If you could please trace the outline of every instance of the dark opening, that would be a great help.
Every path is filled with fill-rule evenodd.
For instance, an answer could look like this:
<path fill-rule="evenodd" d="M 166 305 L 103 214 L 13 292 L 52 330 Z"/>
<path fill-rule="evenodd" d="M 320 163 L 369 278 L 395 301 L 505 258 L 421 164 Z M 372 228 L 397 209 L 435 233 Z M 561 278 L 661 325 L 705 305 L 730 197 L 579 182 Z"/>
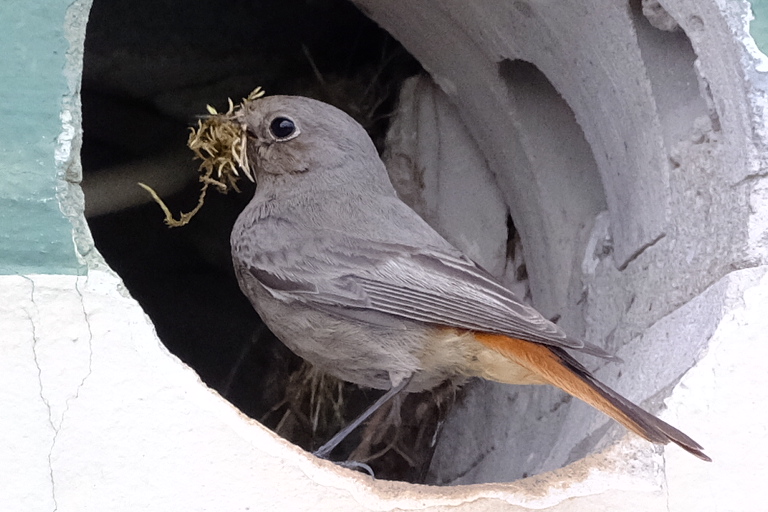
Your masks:
<path fill-rule="evenodd" d="M 187 3 L 170 0 L 132 0 L 124 2 L 94 0 L 86 33 L 82 95 L 84 136 L 82 155 L 86 212 L 96 246 L 154 322 L 159 336 L 169 349 L 197 371 L 204 381 L 249 415 L 306 449 L 315 449 L 379 395 L 313 373 L 266 329 L 239 289 L 230 264 L 229 235 L 235 219 L 254 191 L 251 185 L 242 179 L 243 194 L 209 194 L 204 208 L 188 227 L 169 229 L 163 223 L 162 212 L 135 183 L 142 180 L 157 189 L 174 213 L 190 210 L 197 202 L 196 163 L 185 145 L 188 128 L 209 103 L 221 109 L 229 97 L 237 101 L 259 85 L 272 94 L 295 94 L 314 97 L 341 107 L 363 124 L 380 147 L 402 80 L 420 71 L 419 65 L 400 45 L 344 0 L 209 0 Z M 408 460 L 391 449 L 369 461 L 379 478 L 419 481 L 428 466 L 434 429 L 441 410 L 430 394 L 428 412 L 402 415 L 407 421 L 400 434 L 408 443 Z M 358 458 L 378 452 L 393 436 L 386 432 Z M 360 432 L 333 456 L 343 460 L 360 441 Z M 407 401 L 417 405 L 421 399 L 414 395 Z M 310 389 L 320 392 L 310 400 Z"/>

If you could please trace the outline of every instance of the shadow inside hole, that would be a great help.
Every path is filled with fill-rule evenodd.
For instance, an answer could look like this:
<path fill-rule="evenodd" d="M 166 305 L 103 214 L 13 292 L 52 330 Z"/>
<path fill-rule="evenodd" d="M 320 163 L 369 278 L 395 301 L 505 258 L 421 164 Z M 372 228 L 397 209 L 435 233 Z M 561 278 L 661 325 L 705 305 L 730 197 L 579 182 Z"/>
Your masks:
<path fill-rule="evenodd" d="M 506 87 L 504 111 L 508 113 L 514 128 L 505 133 L 505 142 L 514 152 L 514 159 L 509 162 L 509 172 L 497 178 L 510 195 L 507 204 L 516 206 L 521 214 L 507 219 L 508 239 L 507 262 L 514 265 L 517 280 L 526 279 L 536 308 L 574 336 L 582 336 L 586 329 L 582 263 L 587 242 L 598 214 L 607 210 L 606 196 L 600 172 L 591 147 L 569 104 L 535 64 L 521 60 L 505 59 L 498 63 L 498 76 Z M 558 468 L 589 453 L 605 440 L 604 436 L 591 437 L 574 451 L 574 444 L 586 438 L 597 412 L 551 386 L 513 386 L 483 381 L 469 388 L 463 400 L 447 418 L 440 443 L 437 448 L 427 481 L 440 485 L 472 484 L 482 482 L 509 482 Z M 574 425 L 573 431 L 563 433 L 564 425 Z M 517 258 L 524 245 L 525 259 Z"/>
<path fill-rule="evenodd" d="M 562 324 L 572 333 L 584 332 L 583 311 L 572 306 L 580 300 L 582 271 L 581 266 L 586 241 L 584 232 L 590 229 L 597 215 L 608 209 L 605 191 L 599 169 L 590 145 L 570 106 L 544 74 L 531 62 L 507 59 L 499 63 L 498 72 L 506 87 L 518 134 L 519 152 L 524 156 L 518 159 L 517 175 L 531 177 L 515 182 L 516 188 L 525 192 L 519 200 L 530 202 L 529 209 L 537 213 L 540 224 L 534 232 L 537 239 L 526 244 L 532 277 L 531 284 L 537 307 L 547 316 L 563 316 Z"/>
<path fill-rule="evenodd" d="M 659 5 L 652 11 L 644 10 L 641 0 L 630 0 L 630 9 L 640 51 L 653 94 L 665 144 L 669 151 L 682 140 L 700 137 L 703 127 L 702 123 L 707 124 L 715 131 L 720 131 L 720 121 L 706 81 L 700 76 L 695 64 L 698 57 L 689 39 L 684 31 L 670 15 Z"/>
<path fill-rule="evenodd" d="M 229 236 L 234 220 L 253 194 L 253 185 L 241 179 L 242 194 L 209 194 L 202 210 L 187 227 L 170 229 L 163 224 L 161 211 L 135 183 L 142 180 L 160 192 L 172 212 L 189 211 L 196 203 L 199 190 L 192 155 L 184 146 L 188 128 L 209 103 L 223 109 L 229 96 L 236 101 L 259 85 L 272 94 L 300 94 L 332 103 L 350 113 L 367 128 L 380 148 L 401 81 L 421 69 L 396 41 L 343 0 L 296 0 L 286 1 L 204 0 L 191 5 L 169 0 L 134 0 L 127 2 L 93 1 L 85 42 L 82 101 L 84 133 L 82 155 L 87 218 L 97 247 L 153 321 L 161 340 L 171 351 L 196 370 L 204 381 L 249 415 L 308 450 L 318 447 L 380 394 L 315 375 L 265 328 L 239 289 L 231 265 Z M 333 455 L 342 460 L 366 438 L 367 455 L 379 478 L 420 482 L 430 460 L 435 429 L 453 395 L 450 390 L 438 390 L 433 394 L 408 396 L 401 414 L 404 424 L 396 428 L 380 419 L 364 432 L 358 432 Z"/>

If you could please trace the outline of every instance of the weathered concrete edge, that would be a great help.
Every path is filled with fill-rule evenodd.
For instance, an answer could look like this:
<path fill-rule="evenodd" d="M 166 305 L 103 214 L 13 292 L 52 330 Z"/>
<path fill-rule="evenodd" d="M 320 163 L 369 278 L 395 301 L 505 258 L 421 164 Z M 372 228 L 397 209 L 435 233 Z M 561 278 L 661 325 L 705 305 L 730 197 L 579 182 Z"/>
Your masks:
<path fill-rule="evenodd" d="M 662 322 L 680 323 L 679 315 L 696 315 L 696 301 L 712 301 L 711 293 L 723 299 L 724 314 L 707 353 L 673 390 L 663 417 L 678 424 L 697 424 L 697 438 L 716 462 L 708 465 L 673 447 L 661 453 L 637 438 L 628 436 L 603 452 L 593 455 L 559 470 L 508 484 L 490 484 L 439 488 L 371 480 L 312 457 L 267 431 L 203 385 L 195 373 L 164 349 L 139 305 L 122 293 L 120 280 L 110 272 L 92 271 L 88 277 L 40 275 L 0 277 L 0 283 L 11 299 L 0 313 L 28 319 L 20 323 L 21 332 L 5 331 L 3 343 L 33 356 L 33 360 L 5 359 L 17 370 L 27 368 L 25 381 L 37 389 L 2 388 L 6 399 L 24 392 L 39 399 L 14 416 L 31 420 L 20 425 L 26 435 L 51 448 L 46 460 L 30 458 L 18 463 L 41 464 L 40 475 L 50 474 L 49 486 L 59 510 L 93 510 L 107 505 L 118 511 L 146 505 L 129 488 L 141 481 L 159 481 L 168 485 L 154 491 L 157 511 L 169 505 L 206 504 L 209 493 L 190 482 L 168 480 L 169 469 L 188 465 L 184 473 L 204 475 L 208 489 L 225 488 L 229 495 L 218 503 L 229 507 L 269 503 L 298 509 L 323 509 L 305 497 L 312 496 L 336 510 L 436 510 L 492 510 L 502 506 L 509 510 L 589 510 L 598 503 L 622 502 L 625 510 L 657 510 L 670 500 L 690 503 L 694 483 L 701 493 L 698 502 L 710 494 L 704 491 L 722 478 L 736 488 L 735 477 L 720 474 L 734 464 L 741 464 L 744 451 L 731 445 L 747 444 L 752 452 L 766 451 L 767 440 L 757 432 L 749 439 L 721 435 L 724 423 L 737 429 L 740 416 L 748 431 L 750 410 L 742 402 L 760 401 L 759 390 L 743 390 L 743 396 L 721 396 L 739 381 L 759 376 L 760 354 L 754 354 L 737 372 L 722 364 L 723 358 L 733 359 L 735 344 L 766 351 L 753 343 L 768 330 L 763 312 L 768 301 L 768 266 L 734 271 Z M 87 448 L 96 428 L 99 438 L 121 456 Z M 83 474 L 75 469 L 81 468 L 95 478 L 89 501 L 82 500 Z M 168 415 L 146 421 L 146 400 L 155 401 L 150 410 Z M 69 324 L 63 333 L 54 312 L 68 315 Z M 131 453 L 144 449 L 140 466 L 131 463 Z M 133 498 L 115 499 L 115 486 Z M 217 448 L 201 454 L 200 444 Z M 104 421 L 119 414 L 123 422 Z M 16 468 L 12 475 L 31 468 Z"/>

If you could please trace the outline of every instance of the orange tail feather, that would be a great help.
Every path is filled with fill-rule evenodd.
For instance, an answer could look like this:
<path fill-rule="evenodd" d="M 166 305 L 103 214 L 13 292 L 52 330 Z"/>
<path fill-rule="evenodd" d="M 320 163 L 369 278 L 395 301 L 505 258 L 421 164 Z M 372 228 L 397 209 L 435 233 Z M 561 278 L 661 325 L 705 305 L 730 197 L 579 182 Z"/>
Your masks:
<path fill-rule="evenodd" d="M 687 451 L 704 460 L 711 461 L 709 457 L 703 453 L 703 448 L 685 434 L 642 409 L 594 378 L 591 373 L 562 349 L 496 334 L 484 333 L 474 333 L 475 338 L 484 345 L 493 349 L 533 373 L 539 375 L 542 379 L 594 407 L 623 425 L 628 429 L 649 441 L 662 444 L 672 441 Z"/>

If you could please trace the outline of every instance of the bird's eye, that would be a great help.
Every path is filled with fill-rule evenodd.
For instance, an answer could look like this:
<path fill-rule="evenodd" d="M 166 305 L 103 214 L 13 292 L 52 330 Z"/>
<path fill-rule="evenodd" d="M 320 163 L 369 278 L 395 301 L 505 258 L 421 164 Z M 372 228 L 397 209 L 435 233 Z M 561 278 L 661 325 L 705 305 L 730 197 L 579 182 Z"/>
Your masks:
<path fill-rule="evenodd" d="M 299 134 L 299 130 L 295 123 L 291 119 L 284 117 L 276 117 L 270 124 L 270 133 L 278 140 L 288 140 L 294 138 Z"/>

